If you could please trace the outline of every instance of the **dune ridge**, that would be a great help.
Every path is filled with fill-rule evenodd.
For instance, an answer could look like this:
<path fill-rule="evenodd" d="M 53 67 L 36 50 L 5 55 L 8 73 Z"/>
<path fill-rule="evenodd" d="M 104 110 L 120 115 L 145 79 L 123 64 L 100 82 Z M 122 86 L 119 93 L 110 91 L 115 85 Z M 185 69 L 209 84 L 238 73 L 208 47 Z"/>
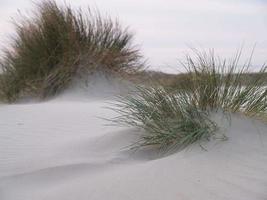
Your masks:
<path fill-rule="evenodd" d="M 105 126 L 106 122 L 99 118 L 115 117 L 115 112 L 106 109 L 108 100 L 113 100 L 115 94 L 122 91 L 112 84 L 104 85 L 106 91 L 114 89 L 112 95 L 104 92 L 105 98 L 100 98 L 95 99 L 95 95 L 83 95 L 81 90 L 77 92 L 72 88 L 63 95 L 45 102 L 25 103 L 6 105 L 0 105 L 0 200 L 57 199 L 70 200 L 74 199 L 85 200 L 91 199 L 96 200 L 110 199 L 119 200 L 144 199 L 148 200 L 173 199 L 239 200 L 265 200 L 267 196 L 267 147 L 266 125 L 258 121 L 237 115 L 232 115 L 230 124 L 219 114 L 216 119 L 222 127 L 221 132 L 227 136 L 228 140 L 213 139 L 209 142 L 194 145 L 180 152 L 164 157 L 155 152 L 148 149 L 135 152 L 126 148 L 138 138 L 139 131 L 133 129 Z M 86 94 L 91 90 L 87 87 Z M 103 89 L 98 92 L 103 94 Z"/>

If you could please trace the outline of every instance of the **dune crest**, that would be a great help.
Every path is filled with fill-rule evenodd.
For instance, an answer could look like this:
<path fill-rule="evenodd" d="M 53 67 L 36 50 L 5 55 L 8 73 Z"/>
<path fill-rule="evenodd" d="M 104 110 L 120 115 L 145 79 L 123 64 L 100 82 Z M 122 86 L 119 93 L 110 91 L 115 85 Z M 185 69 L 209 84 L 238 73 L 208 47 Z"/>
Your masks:
<path fill-rule="evenodd" d="M 132 83 L 118 76 L 101 72 L 95 72 L 95 73 L 88 75 L 75 78 L 69 88 L 68 88 L 56 97 L 51 100 L 58 101 L 68 101 L 68 100 L 72 101 L 76 100 L 80 101 L 93 100 L 104 100 L 104 99 L 108 100 L 115 97 L 114 96 L 129 92 L 134 87 Z"/>

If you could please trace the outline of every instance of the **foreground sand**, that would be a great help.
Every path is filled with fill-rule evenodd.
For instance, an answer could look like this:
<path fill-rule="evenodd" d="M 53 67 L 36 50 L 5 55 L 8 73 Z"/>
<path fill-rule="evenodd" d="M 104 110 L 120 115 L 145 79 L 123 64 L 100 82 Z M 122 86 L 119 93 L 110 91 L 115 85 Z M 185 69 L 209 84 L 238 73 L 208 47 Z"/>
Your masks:
<path fill-rule="evenodd" d="M 222 131 L 228 136 L 228 141 L 215 140 L 202 144 L 206 150 L 197 145 L 173 155 L 161 158 L 151 150 L 146 150 L 138 152 L 131 152 L 124 148 L 130 144 L 138 138 L 138 132 L 132 129 L 105 126 L 106 122 L 99 117 L 111 117 L 115 115 L 112 111 L 105 109 L 107 99 L 60 98 L 43 103 L 38 103 L 10 105 L 0 105 L 0 200 L 101 200 L 184 200 L 267 200 L 267 126 L 258 122 L 238 117 L 232 115 L 232 126 Z"/>

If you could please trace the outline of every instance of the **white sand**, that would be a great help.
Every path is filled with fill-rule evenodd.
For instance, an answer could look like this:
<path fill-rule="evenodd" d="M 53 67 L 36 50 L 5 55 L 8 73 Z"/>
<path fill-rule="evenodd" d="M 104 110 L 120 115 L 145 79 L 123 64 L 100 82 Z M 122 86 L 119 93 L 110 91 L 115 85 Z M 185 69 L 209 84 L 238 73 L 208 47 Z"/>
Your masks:
<path fill-rule="evenodd" d="M 267 200 L 267 126 L 259 122 L 233 116 L 231 126 L 225 132 L 229 139 L 223 142 L 218 140 L 203 144 L 207 151 L 196 145 L 184 151 L 160 159 L 153 151 L 146 150 L 134 153 L 123 149 L 137 139 L 138 133 L 132 129 L 103 126 L 107 123 L 98 117 L 111 117 L 115 115 L 112 111 L 105 109 L 107 99 L 84 98 L 72 97 L 69 94 L 44 103 L 38 103 L 10 105 L 0 105 L 0 200 L 165 200 Z"/>

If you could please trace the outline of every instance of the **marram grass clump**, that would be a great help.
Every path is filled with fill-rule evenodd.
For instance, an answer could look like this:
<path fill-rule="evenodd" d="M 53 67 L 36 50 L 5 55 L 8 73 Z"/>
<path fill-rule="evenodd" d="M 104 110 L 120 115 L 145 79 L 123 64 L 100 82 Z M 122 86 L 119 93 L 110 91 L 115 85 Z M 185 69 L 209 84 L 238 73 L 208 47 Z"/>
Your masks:
<path fill-rule="evenodd" d="M 241 67 L 238 64 L 240 53 L 231 61 L 216 59 L 213 53 L 208 54 L 197 52 L 196 59 L 188 56 L 184 65 L 188 72 L 182 82 L 174 88 L 170 89 L 163 86 L 147 87 L 142 86 L 137 88 L 133 93 L 127 96 L 120 96 L 117 103 L 111 108 L 120 114 L 118 117 L 112 120 L 115 124 L 121 124 L 142 129 L 144 133 L 134 147 L 139 148 L 146 146 L 154 146 L 165 152 L 176 150 L 186 147 L 191 144 L 207 139 L 216 134 L 216 131 L 220 128 L 217 124 L 210 116 L 218 112 L 225 114 L 240 113 L 252 117 L 257 117 L 262 119 L 266 119 L 267 107 L 267 92 L 264 83 L 266 72 L 265 65 L 247 84 L 242 84 L 242 79 L 244 74 L 249 72 L 250 62 Z"/>
<path fill-rule="evenodd" d="M 239 60 L 242 52 L 238 52 L 232 60 L 223 60 L 215 56 L 213 52 L 208 53 L 196 51 L 196 56 L 193 58 L 188 56 L 186 61 L 183 65 L 187 71 L 187 78 L 179 85 L 177 85 L 176 90 L 183 90 L 192 95 L 192 102 L 200 109 L 214 111 L 221 110 L 233 113 L 241 113 L 250 116 L 262 117 L 266 116 L 267 108 L 267 88 L 265 82 L 267 73 L 267 66 L 263 65 L 257 72 L 246 81 L 242 79 L 250 74 L 251 66 L 251 57 L 243 66 L 239 65 Z"/>
<path fill-rule="evenodd" d="M 98 11 L 94 11 L 89 9 L 85 12 L 80 9 L 74 9 L 69 6 L 59 6 L 52 0 L 46 0 L 36 5 L 36 9 L 30 17 L 22 15 L 14 22 L 16 29 L 16 35 L 12 38 L 11 43 L 4 51 L 1 59 L 0 64 L 4 71 L 1 79 L 0 88 L 1 96 L 8 101 L 14 101 L 23 95 L 34 95 L 42 97 L 50 96 L 58 93 L 68 86 L 75 76 L 96 71 L 101 71 L 109 73 L 131 73 L 136 71 L 143 66 L 142 57 L 137 49 L 132 44 L 133 35 L 126 29 L 123 29 L 117 21 L 112 20 L 108 17 L 100 15 Z"/>
<path fill-rule="evenodd" d="M 211 135 L 213 135 L 217 128 L 217 126 L 213 121 L 209 119 L 209 113 L 198 108 L 191 102 L 191 98 L 186 92 L 170 93 L 163 87 L 152 87 L 148 88 L 142 87 L 137 87 L 137 90 L 131 95 L 123 97 L 119 97 L 118 102 L 114 104 L 112 108 L 120 115 L 112 120 L 115 124 L 138 127 L 144 131 L 144 135 L 140 139 L 140 140 L 133 145 L 133 148 L 138 148 L 148 146 L 157 146 L 163 152 L 179 149 L 187 146 L 188 145 L 203 139 L 209 139 Z"/>

